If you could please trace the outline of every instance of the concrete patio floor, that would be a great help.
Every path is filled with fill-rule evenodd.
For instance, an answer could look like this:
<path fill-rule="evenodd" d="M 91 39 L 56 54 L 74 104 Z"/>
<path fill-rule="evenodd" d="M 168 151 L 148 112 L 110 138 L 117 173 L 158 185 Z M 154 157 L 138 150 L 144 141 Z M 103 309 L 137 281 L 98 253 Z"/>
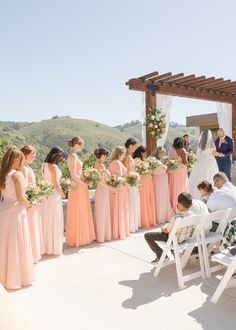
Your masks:
<path fill-rule="evenodd" d="M 77 249 L 71 249 L 65 248 L 63 256 L 58 258 L 45 257 L 35 268 L 37 282 L 31 287 L 16 291 L 9 292 L 10 299 L 23 310 L 25 316 L 29 317 L 36 329 L 49 330 L 64 330 L 68 329 L 89 330 L 99 329 L 108 330 L 124 330 L 129 329 L 142 330 L 146 329 L 153 330 L 193 330 L 197 329 L 214 330 L 222 329 L 226 330 L 235 328 L 236 320 L 236 289 L 226 289 L 216 305 L 211 303 L 210 299 L 219 281 L 219 274 L 207 279 L 202 282 L 200 278 L 194 281 L 189 281 L 184 289 L 179 289 L 174 265 L 169 266 L 162 270 L 158 278 L 153 278 L 153 267 L 149 262 L 154 256 L 147 246 L 143 237 L 144 231 L 140 231 L 126 240 L 114 241 L 100 245 L 93 244 L 85 248 Z M 196 267 L 197 262 L 191 261 L 186 270 Z"/>

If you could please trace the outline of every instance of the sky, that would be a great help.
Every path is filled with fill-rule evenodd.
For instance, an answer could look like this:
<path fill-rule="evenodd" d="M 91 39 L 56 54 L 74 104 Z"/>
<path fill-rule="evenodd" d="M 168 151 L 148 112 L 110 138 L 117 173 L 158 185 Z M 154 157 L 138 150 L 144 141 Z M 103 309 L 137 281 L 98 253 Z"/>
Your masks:
<path fill-rule="evenodd" d="M 128 79 L 140 76 L 156 70 L 161 74 L 168 72 L 222 77 L 236 81 L 236 27 L 235 20 L 236 0 L 144 0 L 27 0 L 0 0 L 0 121 L 38 121 L 57 115 L 88 119 L 112 125 L 116 125 L 141 118 L 142 93 L 129 90 L 125 83 Z M 213 103 L 175 97 L 172 104 L 171 121 L 185 123 L 186 116 L 214 112 L 217 106 Z"/>

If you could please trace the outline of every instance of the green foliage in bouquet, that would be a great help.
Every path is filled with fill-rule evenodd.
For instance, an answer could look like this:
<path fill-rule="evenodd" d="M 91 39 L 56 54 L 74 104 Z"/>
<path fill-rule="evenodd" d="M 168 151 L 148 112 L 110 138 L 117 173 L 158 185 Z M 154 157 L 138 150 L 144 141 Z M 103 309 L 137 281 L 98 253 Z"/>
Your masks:
<path fill-rule="evenodd" d="M 94 168 L 96 160 L 96 158 L 94 154 L 90 154 L 86 156 L 83 160 L 83 167 L 84 169 L 89 168 Z"/>
<path fill-rule="evenodd" d="M 126 184 L 126 180 L 123 176 L 117 175 L 111 175 L 111 177 L 110 178 L 106 180 L 106 183 L 110 186 L 114 188 L 116 188 L 122 185 L 125 185 Z"/>
<path fill-rule="evenodd" d="M 139 187 L 141 183 L 141 180 L 139 174 L 135 172 L 130 172 L 127 177 L 126 179 L 128 184 L 133 187 Z"/>

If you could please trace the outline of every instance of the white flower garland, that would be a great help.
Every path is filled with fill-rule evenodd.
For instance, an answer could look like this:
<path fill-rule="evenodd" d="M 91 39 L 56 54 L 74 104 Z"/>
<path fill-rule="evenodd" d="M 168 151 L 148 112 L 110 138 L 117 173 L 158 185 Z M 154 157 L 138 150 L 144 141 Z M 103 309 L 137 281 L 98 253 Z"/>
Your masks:
<path fill-rule="evenodd" d="M 147 125 L 148 131 L 151 135 L 157 139 L 163 138 L 162 137 L 166 131 L 167 126 L 166 123 L 166 118 L 165 114 L 162 113 L 161 110 L 156 108 L 156 107 L 153 106 L 149 108 L 149 113 L 147 117 Z"/>

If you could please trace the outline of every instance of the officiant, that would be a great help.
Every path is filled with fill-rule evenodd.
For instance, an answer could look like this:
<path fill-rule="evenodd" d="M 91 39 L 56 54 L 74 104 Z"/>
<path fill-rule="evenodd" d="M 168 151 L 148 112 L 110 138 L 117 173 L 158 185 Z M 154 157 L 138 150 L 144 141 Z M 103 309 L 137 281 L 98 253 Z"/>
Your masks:
<path fill-rule="evenodd" d="M 233 140 L 228 136 L 227 136 L 222 128 L 219 128 L 217 132 L 218 137 L 215 142 L 216 152 L 216 159 L 219 169 L 220 172 L 224 172 L 230 181 L 231 181 L 231 165 L 232 163 L 231 156 L 233 152 Z"/>

